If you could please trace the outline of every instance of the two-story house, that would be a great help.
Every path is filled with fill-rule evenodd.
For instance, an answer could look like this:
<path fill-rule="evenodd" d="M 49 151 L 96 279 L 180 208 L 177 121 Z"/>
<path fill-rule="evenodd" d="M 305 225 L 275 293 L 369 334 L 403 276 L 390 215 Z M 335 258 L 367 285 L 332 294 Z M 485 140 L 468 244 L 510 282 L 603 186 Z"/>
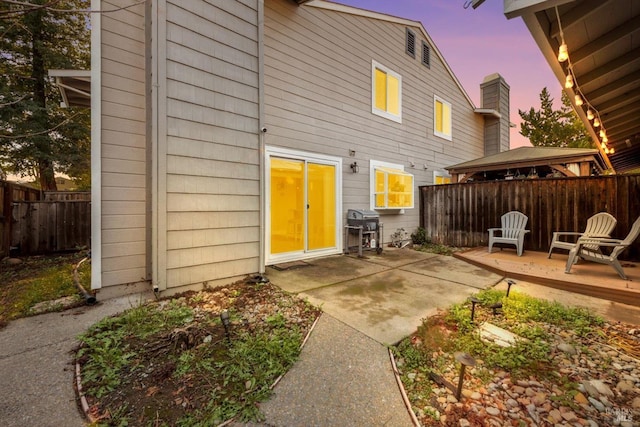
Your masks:
<path fill-rule="evenodd" d="M 141 4 L 123 0 L 93 1 L 92 28 L 91 110 L 92 116 L 92 287 L 106 297 L 152 286 L 156 290 L 169 292 L 220 284 L 248 274 L 264 272 L 267 265 L 342 252 L 347 209 L 367 209 L 379 212 L 386 239 L 399 227 L 412 232 L 419 224 L 418 186 L 447 182 L 446 166 L 509 149 L 509 87 L 497 73 L 481 83 L 482 109 L 475 106 L 421 23 L 323 1 L 263 0 L 152 0 Z"/>

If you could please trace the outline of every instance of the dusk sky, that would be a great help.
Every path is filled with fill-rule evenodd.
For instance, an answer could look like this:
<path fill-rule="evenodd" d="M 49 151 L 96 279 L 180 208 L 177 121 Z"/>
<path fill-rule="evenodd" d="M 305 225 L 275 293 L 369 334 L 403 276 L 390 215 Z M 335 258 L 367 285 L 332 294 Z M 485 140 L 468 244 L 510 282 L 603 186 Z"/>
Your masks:
<path fill-rule="evenodd" d="M 547 87 L 558 106 L 561 95 L 561 87 L 523 22 L 520 18 L 508 19 L 503 15 L 503 0 L 487 0 L 475 10 L 471 8 L 464 9 L 465 0 L 335 0 L 340 3 L 416 21 L 420 21 L 477 107 L 480 106 L 480 85 L 485 76 L 498 72 L 510 86 L 510 120 L 518 125 L 511 133 L 511 147 L 530 146 L 528 140 L 519 134 L 521 120 L 517 110 L 528 110 L 532 107 L 540 109 L 539 95 L 543 87 Z"/>

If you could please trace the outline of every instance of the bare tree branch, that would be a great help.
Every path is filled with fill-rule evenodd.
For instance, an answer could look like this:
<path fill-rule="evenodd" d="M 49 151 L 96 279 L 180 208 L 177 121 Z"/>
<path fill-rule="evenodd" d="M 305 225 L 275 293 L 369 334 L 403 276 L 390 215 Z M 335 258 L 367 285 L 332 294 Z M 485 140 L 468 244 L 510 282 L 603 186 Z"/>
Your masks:
<path fill-rule="evenodd" d="M 111 13 L 131 8 L 137 6 L 146 2 L 146 0 L 140 0 L 129 5 L 106 10 L 76 9 L 62 9 L 51 7 L 62 0 L 54 0 L 42 5 L 37 5 L 29 2 L 14 0 L 0 0 L 0 3 L 12 4 L 14 5 L 23 6 L 23 9 L 0 12 L 0 16 L 13 16 L 32 12 L 37 10 L 44 9 L 52 12 L 63 13 L 98 13 L 102 14 L 107 13 Z"/>
<path fill-rule="evenodd" d="M 0 108 L 6 107 L 21 102 L 21 101 L 29 96 L 28 92 L 27 94 L 24 94 L 23 96 L 16 100 L 6 103 L 0 103 Z"/>
<path fill-rule="evenodd" d="M 77 116 L 83 112 L 78 112 L 67 118 L 55 126 L 51 128 L 41 131 L 28 134 L 16 135 L 0 135 L 0 139 L 23 139 L 45 134 L 52 132 L 62 126 L 69 122 Z"/>

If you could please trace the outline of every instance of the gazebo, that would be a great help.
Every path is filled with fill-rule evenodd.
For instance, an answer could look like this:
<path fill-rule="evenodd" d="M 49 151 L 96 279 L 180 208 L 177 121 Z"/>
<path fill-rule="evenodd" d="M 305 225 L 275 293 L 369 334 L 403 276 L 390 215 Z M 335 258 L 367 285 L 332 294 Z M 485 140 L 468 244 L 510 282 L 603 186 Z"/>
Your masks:
<path fill-rule="evenodd" d="M 459 183 L 471 181 L 482 181 L 541 178 L 550 177 L 570 177 L 600 175 L 606 169 L 598 149 L 587 149 L 544 147 L 521 147 L 447 167 L 452 178 L 451 183 Z"/>

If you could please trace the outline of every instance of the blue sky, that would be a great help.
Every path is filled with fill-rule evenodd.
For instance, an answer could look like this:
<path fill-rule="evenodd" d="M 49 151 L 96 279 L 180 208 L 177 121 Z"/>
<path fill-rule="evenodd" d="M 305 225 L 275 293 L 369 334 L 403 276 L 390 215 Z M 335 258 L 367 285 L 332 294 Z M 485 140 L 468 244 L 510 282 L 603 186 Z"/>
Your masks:
<path fill-rule="evenodd" d="M 503 0 L 487 0 L 477 9 L 464 9 L 465 0 L 336 0 L 336 2 L 421 22 L 475 104 L 479 107 L 480 93 L 479 85 L 486 76 L 496 72 L 502 75 L 510 86 L 510 120 L 519 126 L 511 131 L 511 148 L 531 144 L 519 134 L 520 119 L 517 109 L 524 110 L 540 107 L 539 95 L 543 87 L 547 87 L 559 106 L 561 95 L 561 87 L 527 29 L 523 21 L 519 18 L 508 20 L 502 12 Z"/>

